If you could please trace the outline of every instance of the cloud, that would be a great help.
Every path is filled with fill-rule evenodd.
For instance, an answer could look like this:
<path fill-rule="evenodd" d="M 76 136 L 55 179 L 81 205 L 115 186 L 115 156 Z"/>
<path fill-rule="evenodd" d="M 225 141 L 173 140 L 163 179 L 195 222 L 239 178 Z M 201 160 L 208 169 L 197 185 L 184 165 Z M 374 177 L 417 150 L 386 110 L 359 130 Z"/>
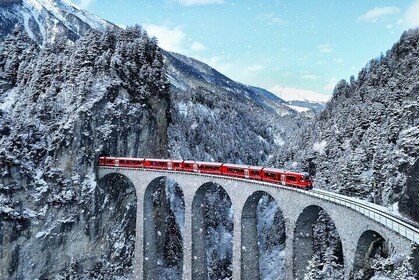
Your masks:
<path fill-rule="evenodd" d="M 314 74 L 305 74 L 301 76 L 302 79 L 307 80 L 318 80 L 320 77 Z"/>
<path fill-rule="evenodd" d="M 183 52 L 183 44 L 186 36 L 181 26 L 177 26 L 172 28 L 164 25 L 161 26 L 152 24 L 145 24 L 144 27 L 148 34 L 157 38 L 159 43 L 159 46 L 168 51 L 179 52 Z"/>
<path fill-rule="evenodd" d="M 389 6 L 385 7 L 376 7 L 368 11 L 364 14 L 358 17 L 356 21 L 375 22 L 380 18 L 388 15 L 397 14 L 401 12 L 401 9 L 397 7 L 392 6 Z"/>
<path fill-rule="evenodd" d="M 264 66 L 263 65 L 255 64 L 253 65 L 251 65 L 245 68 L 246 73 L 247 72 L 251 72 L 253 73 L 255 72 L 259 72 L 263 70 L 264 68 Z"/>
<path fill-rule="evenodd" d="M 221 73 L 229 75 L 230 71 L 234 70 L 236 68 L 230 63 L 226 62 L 227 60 L 226 58 L 218 56 L 212 56 L 214 57 L 206 58 L 196 58 L 207 64 Z"/>
<path fill-rule="evenodd" d="M 80 0 L 79 8 L 80 7 L 82 9 L 87 9 L 90 5 L 90 4 L 94 2 L 96 0 Z"/>
<path fill-rule="evenodd" d="M 330 45 L 328 44 L 320 44 L 322 45 L 318 45 L 317 47 L 321 53 L 328 53 L 332 52 L 332 49 Z"/>
<path fill-rule="evenodd" d="M 178 0 L 179 3 L 184 6 L 202 5 L 215 4 L 223 4 L 224 2 L 224 0 Z"/>
<path fill-rule="evenodd" d="M 281 18 L 277 16 L 273 13 L 262 13 L 258 15 L 257 18 L 259 21 L 267 23 L 269 25 L 282 25 L 286 23 L 286 21 Z"/>
<path fill-rule="evenodd" d="M 406 26 L 406 27 L 410 28 L 417 27 L 419 26 L 419 1 L 417 1 L 411 6 L 410 6 L 405 15 L 403 21 Z"/>
<path fill-rule="evenodd" d="M 191 46 L 191 50 L 194 51 L 201 51 L 206 49 L 206 48 L 202 43 L 195 41 L 194 41 Z"/>
<path fill-rule="evenodd" d="M 342 65 L 344 63 L 344 59 L 340 57 L 334 57 L 333 60 L 335 63 Z"/>

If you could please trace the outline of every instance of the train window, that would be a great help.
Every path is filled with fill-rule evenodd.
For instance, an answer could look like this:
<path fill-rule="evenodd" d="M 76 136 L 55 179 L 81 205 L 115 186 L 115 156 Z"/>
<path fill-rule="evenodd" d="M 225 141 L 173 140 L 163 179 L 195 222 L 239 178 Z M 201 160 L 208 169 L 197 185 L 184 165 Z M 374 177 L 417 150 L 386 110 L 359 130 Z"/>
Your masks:
<path fill-rule="evenodd" d="M 213 170 L 216 169 L 212 166 L 205 166 L 201 167 L 201 168 L 209 170 Z"/>
<path fill-rule="evenodd" d="M 250 171 L 251 175 L 256 175 L 256 176 L 260 175 L 260 172 L 258 171 L 251 171 L 251 173 Z"/>
<path fill-rule="evenodd" d="M 286 176 L 286 179 L 289 181 L 295 181 L 293 182 L 297 181 L 296 177 L 294 176 Z"/>
<path fill-rule="evenodd" d="M 230 168 L 228 168 L 229 173 L 230 172 L 237 173 L 241 173 L 244 171 L 242 169 Z"/>
<path fill-rule="evenodd" d="M 273 179 L 277 179 L 276 173 L 265 173 L 264 175 L 265 177 L 269 177 Z"/>

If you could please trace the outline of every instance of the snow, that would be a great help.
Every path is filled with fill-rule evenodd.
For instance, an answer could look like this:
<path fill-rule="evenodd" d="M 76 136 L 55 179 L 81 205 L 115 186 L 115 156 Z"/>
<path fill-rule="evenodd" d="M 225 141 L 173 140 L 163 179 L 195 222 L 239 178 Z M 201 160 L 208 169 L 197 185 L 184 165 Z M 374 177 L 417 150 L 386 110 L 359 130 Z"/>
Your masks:
<path fill-rule="evenodd" d="M 177 88 L 181 90 L 186 90 L 187 88 L 184 84 L 177 79 L 171 75 L 168 74 L 167 76 L 170 83 Z"/>
<path fill-rule="evenodd" d="M 6 111 L 10 110 L 12 106 L 16 103 L 18 97 L 19 91 L 17 88 L 13 88 L 13 89 L 8 91 L 1 96 L 0 97 L 0 110 Z"/>
<path fill-rule="evenodd" d="M 46 231 L 41 231 L 35 234 L 35 237 L 39 239 L 40 238 L 44 239 L 46 237 L 51 233 L 52 228 L 51 228 Z"/>
<path fill-rule="evenodd" d="M 280 135 L 276 134 L 274 136 L 274 143 L 279 146 L 281 147 L 284 146 L 285 142 L 284 140 Z"/>
<path fill-rule="evenodd" d="M 269 90 L 280 98 L 287 101 L 303 101 L 321 103 L 325 103 L 332 97 L 329 95 L 327 95 L 319 93 L 312 91 L 286 87 L 285 87 L 277 85 L 269 89 Z"/>
<path fill-rule="evenodd" d="M 320 141 L 322 142 L 317 142 L 313 143 L 313 150 L 317 152 L 321 155 L 323 155 L 325 153 L 325 149 L 327 145 L 327 142 L 324 140 Z"/>
<path fill-rule="evenodd" d="M 41 21 L 42 16 L 40 15 L 42 8 L 42 7 L 38 2 L 34 1 L 23 1 L 24 5 L 27 9 L 36 22 L 39 27 L 44 43 L 47 38 L 47 33 L 45 27 L 45 26 Z M 33 34 L 31 30 L 29 30 L 28 33 L 30 32 Z"/>
<path fill-rule="evenodd" d="M 36 38 L 31 29 L 29 25 L 29 23 L 30 15 L 26 13 L 23 14 L 24 18 L 24 25 L 25 29 L 28 33 L 29 37 L 34 40 L 36 39 L 34 38 Z"/>
<path fill-rule="evenodd" d="M 309 111 L 311 109 L 307 108 L 298 106 L 289 105 L 287 106 L 294 110 L 300 113 Z"/>

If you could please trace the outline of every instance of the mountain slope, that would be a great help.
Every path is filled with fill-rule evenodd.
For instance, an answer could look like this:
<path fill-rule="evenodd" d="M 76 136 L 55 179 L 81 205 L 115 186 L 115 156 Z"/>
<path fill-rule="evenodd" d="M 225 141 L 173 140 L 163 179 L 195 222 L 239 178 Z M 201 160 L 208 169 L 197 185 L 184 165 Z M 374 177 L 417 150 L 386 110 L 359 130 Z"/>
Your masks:
<path fill-rule="evenodd" d="M 175 158 L 187 158 L 199 160 L 218 161 L 254 164 L 265 164 L 273 152 L 281 148 L 289 132 L 293 130 L 297 124 L 298 114 L 293 110 L 282 100 L 270 93 L 262 89 L 246 86 L 231 80 L 202 62 L 174 53 L 164 52 L 169 80 L 172 84 L 171 93 L 171 120 L 169 128 L 169 144 L 171 156 Z"/>
<path fill-rule="evenodd" d="M 108 27 L 112 26 L 112 24 L 78 8 L 69 1 L 65 0 L 9 0 L 0 2 L 0 39 L 11 33 L 16 24 L 23 26 L 31 39 L 42 45 L 43 44 L 57 40 L 59 38 L 67 38 L 73 41 L 84 35 L 88 30 L 93 29 L 103 31 Z"/>
<path fill-rule="evenodd" d="M 288 142 L 292 145 L 286 146 L 287 152 L 278 157 L 287 159 L 289 167 L 292 163 L 311 162 L 311 172 L 317 171 L 317 186 L 331 190 L 358 196 L 389 206 L 399 202 L 399 209 L 419 220 L 418 212 L 419 200 L 414 174 L 418 174 L 414 167 L 419 155 L 419 29 L 406 31 L 385 57 L 370 61 L 359 74 L 357 79 L 352 79 L 349 83 L 343 80 L 336 86 L 333 97 L 324 110 L 313 122 L 305 126 Z"/>

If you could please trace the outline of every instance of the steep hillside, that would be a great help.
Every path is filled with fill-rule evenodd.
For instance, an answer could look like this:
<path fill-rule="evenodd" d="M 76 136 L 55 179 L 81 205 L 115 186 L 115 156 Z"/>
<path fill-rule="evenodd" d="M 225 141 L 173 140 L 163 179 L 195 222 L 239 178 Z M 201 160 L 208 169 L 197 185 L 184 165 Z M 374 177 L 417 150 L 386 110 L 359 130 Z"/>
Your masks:
<path fill-rule="evenodd" d="M 170 108 L 169 148 L 171 157 L 176 158 L 240 162 L 246 162 L 256 164 L 262 164 L 266 162 L 274 151 L 280 149 L 289 132 L 294 130 L 300 121 L 297 111 L 288 106 L 286 102 L 266 90 L 237 83 L 201 62 L 181 55 L 162 51 L 164 56 L 169 80 L 171 84 L 170 91 Z M 111 24 L 77 8 L 67 0 L 24 0 L 20 1 L 9 1 L 0 5 L 0 14 L 1 38 L 9 34 L 18 22 L 27 33 L 29 37 L 39 44 L 44 44 L 69 39 L 74 41 L 92 28 L 101 32 L 109 28 L 118 28 Z M 0 81 L 0 87 L 6 89 L 8 85 Z M 208 136 L 218 134 L 218 138 Z M 210 117 L 207 113 L 212 110 Z"/>
<path fill-rule="evenodd" d="M 116 178 L 111 185 L 95 181 L 96 160 L 100 154 L 127 156 L 167 157 L 167 113 L 169 108 L 168 85 L 163 66 L 163 59 L 155 41 L 149 38 L 139 27 L 123 30 L 116 29 L 100 33 L 90 31 L 74 44 L 61 41 L 45 45 L 42 49 L 23 32 L 17 29 L 0 44 L 0 158 L 0 271 L 1 279 L 50 279 L 60 274 L 70 274 L 79 279 L 85 274 L 88 280 L 98 274 L 104 277 L 132 274 L 136 204 L 134 190 L 125 187 L 124 178 Z M 120 223 L 108 223 L 117 219 Z"/>
<path fill-rule="evenodd" d="M 407 184 L 410 175 L 418 176 L 413 167 L 419 156 L 419 29 L 404 32 L 400 39 L 385 56 L 370 61 L 359 74 L 357 79 L 352 77 L 349 82 L 342 80 L 335 88 L 332 99 L 327 105 L 325 109 L 314 121 L 307 124 L 287 142 L 286 152 L 279 155 L 278 159 L 285 159 L 287 166 L 297 166 L 301 163 L 305 163 L 306 168 L 310 167 L 309 171 L 316 174 L 318 187 L 364 198 L 388 206 L 399 202 L 400 209 L 418 220 L 419 197 L 417 195 L 417 184 Z"/>
<path fill-rule="evenodd" d="M 288 104 L 264 89 L 246 86 L 231 80 L 202 62 L 177 54 L 165 52 L 165 56 L 169 80 L 172 84 L 171 91 L 171 120 L 169 128 L 169 150 L 172 158 L 176 158 L 256 164 L 264 164 L 276 150 L 281 149 L 290 132 L 294 130 L 300 121 L 297 112 L 289 108 Z"/>

